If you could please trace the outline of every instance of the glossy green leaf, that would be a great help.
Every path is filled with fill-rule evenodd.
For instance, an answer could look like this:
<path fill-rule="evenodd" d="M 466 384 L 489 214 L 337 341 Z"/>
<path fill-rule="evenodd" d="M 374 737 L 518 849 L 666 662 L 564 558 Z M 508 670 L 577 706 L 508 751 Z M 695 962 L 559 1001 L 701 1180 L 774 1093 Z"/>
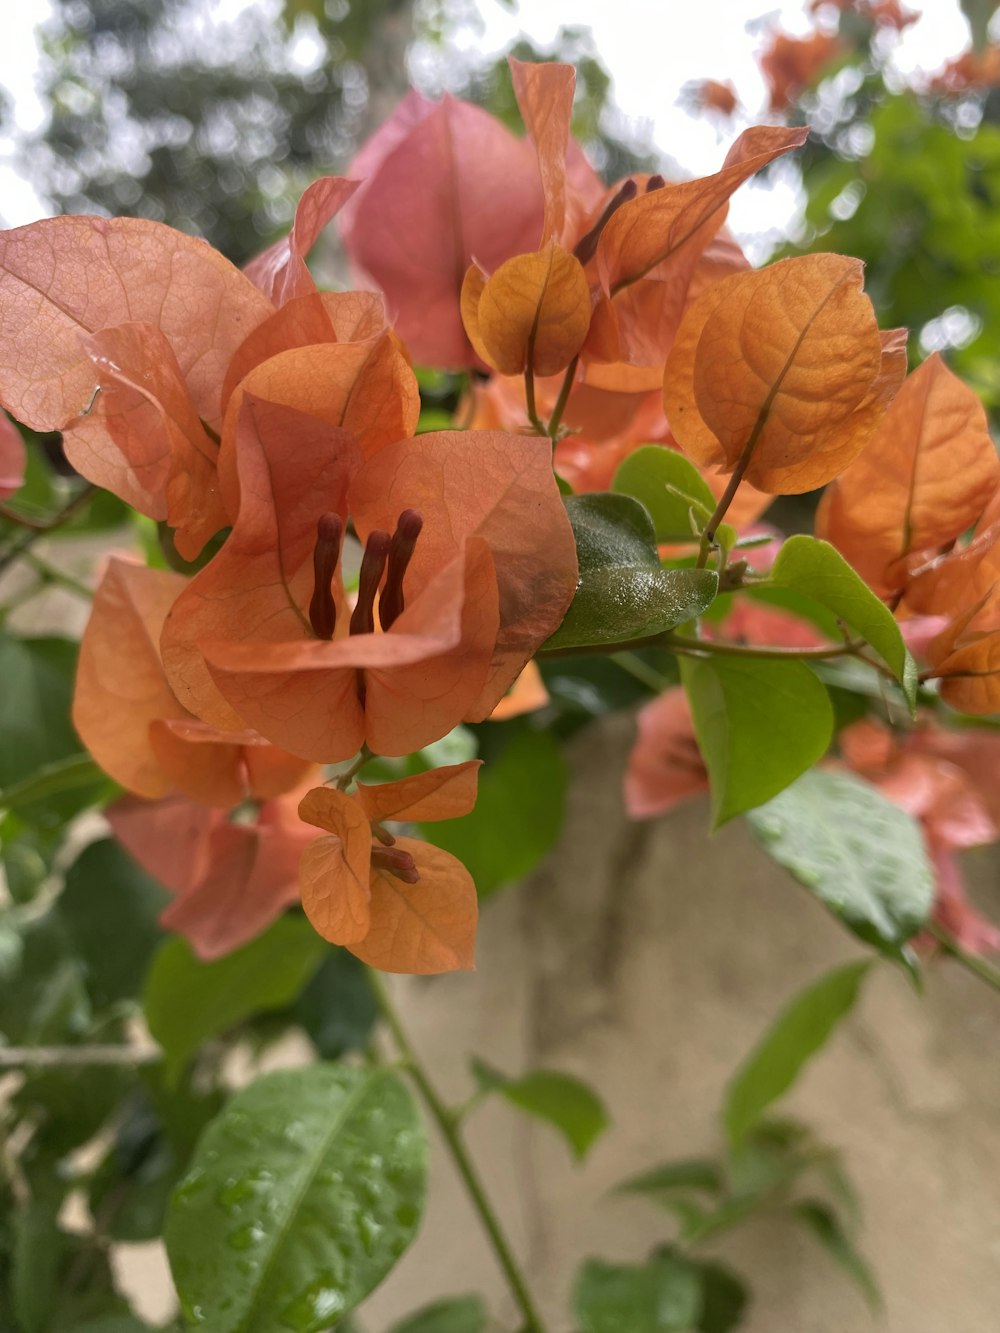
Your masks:
<path fill-rule="evenodd" d="M 292 1002 L 316 969 L 328 947 L 303 917 L 281 917 L 264 934 L 227 956 L 210 963 L 200 962 L 182 937 L 169 938 L 158 951 L 148 975 L 144 997 L 144 1008 L 150 1032 L 163 1048 L 168 1075 L 174 1079 L 202 1043 L 257 1013 L 280 1009 Z"/>
<path fill-rule="evenodd" d="M 690 541 L 694 535 L 689 517 L 693 507 L 700 521 L 699 532 L 716 507 L 716 500 L 710 488 L 695 465 L 683 455 L 663 445 L 644 445 L 629 454 L 618 467 L 612 482 L 613 492 L 631 496 L 641 502 L 652 517 L 657 542 Z"/>
<path fill-rule="evenodd" d="M 784 789 L 825 754 L 833 735 L 833 711 L 824 686 L 806 664 L 800 661 L 716 655 L 702 659 L 686 657 L 681 660 L 681 678 L 687 692 L 698 742 L 710 775 L 713 827 L 718 827 L 734 816 L 765 802 Z"/>
<path fill-rule="evenodd" d="M 424 1203 L 427 1144 L 416 1106 L 404 1082 L 392 1070 L 356 1069 L 327 1064 L 265 1075 L 236 1095 L 203 1134 L 190 1169 L 172 1197 L 165 1232 L 166 1248 L 186 1319 L 215 1333 L 320 1333 L 359 1303 L 385 1276 L 414 1237 Z"/>
<path fill-rule="evenodd" d="M 882 1300 L 878 1285 L 869 1266 L 857 1250 L 837 1215 L 825 1202 L 816 1200 L 804 1200 L 795 1204 L 793 1210 L 832 1257 L 856 1283 L 873 1311 L 878 1312 L 882 1307 Z"/>
<path fill-rule="evenodd" d="M 791 589 L 818 602 L 829 610 L 852 631 L 870 644 L 889 667 L 905 690 L 911 708 L 915 705 L 917 678 L 915 664 L 905 645 L 898 624 L 890 611 L 831 544 L 802 534 L 789 538 L 783 545 L 771 570 L 770 581 L 775 585 Z"/>
<path fill-rule="evenodd" d="M 471 1063 L 473 1073 L 482 1090 L 498 1093 L 516 1107 L 551 1124 L 563 1134 L 576 1158 L 581 1161 L 609 1123 L 605 1107 L 593 1090 L 580 1080 L 557 1071 L 537 1070 L 515 1079 L 509 1078 L 480 1060 L 474 1059 Z"/>
<path fill-rule="evenodd" d="M 682 1333 L 688 1333 L 700 1316 L 702 1304 L 701 1285 L 696 1267 L 685 1259 L 666 1250 L 655 1253 L 644 1265 L 618 1265 L 592 1259 L 586 1261 L 579 1273 L 573 1288 L 573 1310 L 582 1333 Z"/>
<path fill-rule="evenodd" d="M 811 1058 L 819 1051 L 854 1005 L 870 962 L 853 962 L 830 973 L 800 993 L 780 1014 L 768 1032 L 730 1082 L 725 1099 L 723 1119 L 731 1149 L 736 1149 L 772 1103 L 788 1091 Z"/>
<path fill-rule="evenodd" d="M 481 899 L 530 872 L 554 845 L 562 826 L 568 777 L 567 765 L 560 745 L 550 733 L 522 724 L 513 725 L 504 748 L 480 772 L 477 804 L 473 811 L 463 818 L 421 825 L 421 837 L 455 855 L 470 870 Z"/>
<path fill-rule="evenodd" d="M 131 860 L 112 839 L 89 844 L 69 869 L 57 907 L 84 967 L 85 978 L 94 1003 L 100 1007 L 138 996 L 152 955 L 164 935 L 156 921 L 171 896 Z"/>
<path fill-rule="evenodd" d="M 701 614 L 713 601 L 719 584 L 715 571 L 688 569 L 662 569 L 657 552 L 655 528 L 646 509 L 629 495 L 599 493 L 568 497 L 565 502 L 576 540 L 579 565 L 577 592 L 561 626 L 543 647 L 550 650 L 624 642 L 664 632 Z"/>
<path fill-rule="evenodd" d="M 114 790 L 114 785 L 87 754 L 71 754 L 67 758 L 44 765 L 35 772 L 0 789 L 0 806 L 9 810 L 19 810 L 67 793 L 77 793 L 80 797 L 92 792 L 96 800 L 102 788 Z"/>
<path fill-rule="evenodd" d="M 435 1303 L 391 1326 L 389 1333 L 485 1333 L 488 1323 L 488 1314 L 485 1304 L 479 1296 L 472 1295 L 443 1300 Z"/>
<path fill-rule="evenodd" d="M 851 773 L 817 770 L 804 775 L 784 792 L 748 816 L 751 829 L 764 849 L 865 942 L 873 945 L 897 960 L 906 942 L 924 925 L 931 911 L 935 893 L 933 871 L 918 822 L 869 783 Z"/>

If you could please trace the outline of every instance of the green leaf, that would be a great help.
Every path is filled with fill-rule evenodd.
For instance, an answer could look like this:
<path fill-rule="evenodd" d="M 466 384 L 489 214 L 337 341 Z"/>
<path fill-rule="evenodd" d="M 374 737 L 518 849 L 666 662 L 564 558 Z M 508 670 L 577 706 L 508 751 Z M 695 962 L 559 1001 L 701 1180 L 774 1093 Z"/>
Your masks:
<path fill-rule="evenodd" d="M 696 735 L 710 775 L 714 829 L 739 813 L 770 800 L 825 754 L 833 735 L 833 711 L 824 687 L 805 662 L 718 655 L 706 659 L 682 658 L 681 677 L 689 698 Z"/>
<path fill-rule="evenodd" d="M 319 1333 L 354 1307 L 382 1280 L 414 1237 L 424 1203 L 427 1145 L 415 1102 L 403 1081 L 392 1070 L 354 1069 L 329 1064 L 265 1075 L 235 1096 L 199 1142 L 191 1169 L 172 1197 L 165 1230 L 165 1242 L 185 1318 L 217 1333 Z"/>
<path fill-rule="evenodd" d="M 532 870 L 556 842 L 563 823 L 568 772 L 561 747 L 552 735 L 524 724 L 510 727 L 510 738 L 498 756 L 481 770 L 476 808 L 464 818 L 421 825 L 421 837 L 453 854 L 470 870 L 481 899 Z"/>
<path fill-rule="evenodd" d="M 150 1032 L 163 1048 L 168 1076 L 173 1081 L 202 1043 L 254 1014 L 283 1008 L 294 1000 L 313 973 L 328 946 L 303 917 L 281 917 L 265 933 L 233 953 L 208 964 L 198 960 L 185 939 L 177 936 L 166 941 L 157 954 L 148 975 L 144 997 L 144 1008 Z"/>
<path fill-rule="evenodd" d="M 630 496 L 641 502 L 648 511 L 654 524 L 656 540 L 661 543 L 691 540 L 693 535 L 690 519 L 692 506 L 701 519 L 700 529 L 716 507 L 716 500 L 710 488 L 695 465 L 683 455 L 663 445 L 643 445 L 628 455 L 617 469 L 612 482 L 613 492 Z"/>
<path fill-rule="evenodd" d="M 934 876 L 918 822 L 867 782 L 853 774 L 818 770 L 806 774 L 772 801 L 747 816 L 750 827 L 763 848 L 838 917 L 857 936 L 898 961 L 903 955 L 903 945 L 924 925 L 932 909 L 935 893 Z"/>
<path fill-rule="evenodd" d="M 557 1071 L 537 1070 L 516 1079 L 509 1078 L 478 1059 L 472 1059 L 471 1064 L 472 1071 L 482 1091 L 499 1093 L 508 1101 L 527 1113 L 549 1122 L 563 1134 L 577 1159 L 582 1160 L 596 1140 L 608 1126 L 609 1122 L 603 1103 L 587 1085 L 575 1078 Z"/>
<path fill-rule="evenodd" d="M 915 707 L 917 680 L 915 664 L 905 645 L 898 625 L 891 611 L 874 593 L 830 543 L 805 535 L 795 535 L 784 543 L 771 570 L 770 583 L 793 590 L 819 602 L 876 650 L 904 688 L 911 709 Z"/>
<path fill-rule="evenodd" d="M 471 1295 L 443 1300 L 426 1307 L 412 1316 L 392 1325 L 388 1333 L 485 1333 L 488 1321 L 488 1312 L 480 1296 Z"/>
<path fill-rule="evenodd" d="M 323 1059 L 337 1059 L 349 1051 L 363 1050 L 367 1045 L 378 1014 L 377 1006 L 365 966 L 344 949 L 335 948 L 329 950 L 321 966 L 294 1002 L 289 1017 L 304 1029 Z"/>
<path fill-rule="evenodd" d="M 721 1191 L 723 1186 L 722 1174 L 718 1163 L 711 1159 L 693 1158 L 669 1162 L 628 1178 L 615 1187 L 617 1193 L 635 1193 L 649 1196 L 657 1202 L 662 1195 L 671 1195 L 678 1191 L 697 1191 L 715 1195 Z"/>
<path fill-rule="evenodd" d="M 573 1311 L 583 1333 L 683 1333 L 687 1333 L 700 1317 L 702 1298 L 701 1285 L 696 1267 L 684 1259 L 665 1250 L 656 1253 L 642 1266 L 615 1265 L 592 1259 L 585 1262 L 575 1282 L 573 1292 Z"/>
<path fill-rule="evenodd" d="M 853 1279 L 861 1290 L 871 1309 L 878 1313 L 883 1303 L 879 1287 L 869 1266 L 856 1249 L 836 1213 L 824 1201 L 806 1200 L 795 1204 L 793 1211 L 806 1225 L 834 1259 Z"/>
<path fill-rule="evenodd" d="M 130 1315 L 102 1318 L 76 1327 L 72 1333 L 153 1333 L 151 1326 Z"/>
<path fill-rule="evenodd" d="M 630 496 L 608 493 L 571 496 L 564 501 L 575 534 L 579 564 L 579 578 L 575 597 L 559 630 L 543 645 L 546 650 L 620 643 L 664 632 L 701 614 L 713 602 L 719 583 L 715 571 L 690 569 L 663 569 L 659 563 L 654 525 L 645 508 Z"/>
<path fill-rule="evenodd" d="M 71 757 L 79 759 L 81 746 L 69 720 L 78 645 L 68 640 L 57 638 L 18 639 L 0 630 L 0 732 L 5 740 L 0 750 L 0 793 L 35 775 L 38 770 Z M 35 806 L 35 818 L 51 827 L 81 808 L 75 793 L 66 792 L 60 800 L 54 800 L 52 791 L 36 793 L 36 801 L 43 795 L 49 797 L 45 807 Z M 27 804 L 22 791 L 18 805 Z"/>
<path fill-rule="evenodd" d="M 139 995 L 149 962 L 163 935 L 156 919 L 169 901 L 169 894 L 129 858 L 114 841 L 109 839 L 90 844 L 67 871 L 64 888 L 57 904 L 57 912 L 66 923 L 68 933 L 83 964 L 88 988 L 96 1005 L 101 1007 Z"/>
<path fill-rule="evenodd" d="M 748 1294 L 744 1283 L 729 1269 L 723 1265 L 712 1262 L 702 1262 L 696 1265 L 702 1283 L 702 1310 L 697 1326 L 698 1333 L 729 1333 L 739 1327 L 748 1302 Z"/>
<path fill-rule="evenodd" d="M 724 1105 L 723 1119 L 731 1149 L 736 1149 L 760 1120 L 765 1110 L 791 1087 L 807 1063 L 827 1041 L 840 1022 L 852 1010 L 870 963 L 865 961 L 848 964 L 830 973 L 799 994 L 781 1014 L 729 1084 Z"/>
<path fill-rule="evenodd" d="M 89 793 L 94 804 L 100 799 L 103 789 L 114 790 L 114 785 L 87 754 L 73 754 L 64 759 L 45 765 L 29 776 L 0 789 L 0 806 L 10 810 L 19 810 L 55 796 L 61 796 L 65 793 Z"/>

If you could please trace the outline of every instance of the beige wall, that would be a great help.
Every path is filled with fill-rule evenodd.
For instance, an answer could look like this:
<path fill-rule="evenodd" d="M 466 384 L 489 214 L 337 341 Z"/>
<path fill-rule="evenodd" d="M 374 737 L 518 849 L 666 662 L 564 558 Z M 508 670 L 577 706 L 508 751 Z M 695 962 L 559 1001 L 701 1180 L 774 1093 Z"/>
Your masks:
<path fill-rule="evenodd" d="M 708 840 L 706 806 L 694 803 L 651 825 L 625 821 L 618 792 L 631 729 L 624 717 L 591 729 L 576 743 L 569 818 L 558 850 L 544 869 L 487 905 L 481 925 L 478 974 L 435 980 L 400 978 L 395 991 L 416 1043 L 451 1098 L 467 1096 L 466 1058 L 474 1052 L 512 1073 L 540 1066 L 560 1068 L 590 1080 L 606 1098 L 614 1123 L 582 1169 L 574 1167 L 560 1138 L 501 1104 L 486 1104 L 470 1124 L 470 1138 L 555 1333 L 569 1331 L 566 1296 L 577 1262 L 587 1253 L 634 1263 L 669 1232 L 669 1220 L 649 1203 L 606 1193 L 621 1178 L 665 1159 L 719 1148 L 716 1114 L 727 1078 L 795 990 L 858 952 L 847 933 L 757 849 L 739 822 Z M 842 1150 L 863 1197 L 866 1223 L 864 1246 L 887 1296 L 887 1318 L 878 1326 L 855 1290 L 811 1239 L 777 1220 L 758 1223 L 713 1250 L 750 1276 L 757 1296 L 748 1333 L 860 1333 L 879 1326 L 894 1333 L 996 1333 L 1000 1326 L 1000 1061 L 1000 998 L 949 963 L 932 968 L 923 999 L 888 965 L 870 979 L 860 1006 L 784 1105 Z M 429 1209 L 419 1241 L 365 1308 L 365 1327 L 378 1333 L 392 1318 L 437 1295 L 482 1289 L 508 1329 L 516 1326 L 503 1284 L 449 1165 L 437 1151 Z M 999 910 L 997 859 L 984 852 L 968 858 L 973 877 Z"/>

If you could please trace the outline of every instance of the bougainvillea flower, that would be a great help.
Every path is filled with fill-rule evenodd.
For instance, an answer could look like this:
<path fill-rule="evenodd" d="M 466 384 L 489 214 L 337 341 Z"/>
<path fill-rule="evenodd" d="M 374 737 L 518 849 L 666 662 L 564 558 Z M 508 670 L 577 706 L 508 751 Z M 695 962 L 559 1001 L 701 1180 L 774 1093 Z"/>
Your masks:
<path fill-rule="evenodd" d="M 371 137 L 347 173 L 364 183 L 340 217 L 344 246 L 355 268 L 384 292 L 398 332 L 418 362 L 457 369 L 475 364 L 475 357 L 462 326 L 458 302 L 464 275 L 474 259 L 489 273 L 511 256 L 536 249 L 542 226 L 543 205 L 532 145 L 518 138 L 484 110 L 446 96 L 437 104 L 411 92 L 390 119 Z"/>
<path fill-rule="evenodd" d="M 941 697 L 955 708 L 968 713 L 982 715 L 1000 712 L 1000 584 L 977 604 L 958 615 L 928 646 L 927 654 L 932 676 L 939 679 Z"/>
<path fill-rule="evenodd" d="M 935 557 L 914 569 L 905 589 L 905 605 L 907 609 L 928 616 L 952 615 L 983 600 L 1000 580 L 1000 489 L 998 489 L 980 516 L 968 543 Z"/>
<path fill-rule="evenodd" d="M 719 465 L 731 472 L 738 467 L 759 490 L 777 494 L 799 493 L 820 486 L 845 469 L 867 444 L 905 372 L 897 337 L 879 334 L 870 300 L 863 294 L 861 261 L 835 255 L 815 254 L 782 261 L 762 270 L 729 276 L 706 290 L 687 310 L 664 370 L 664 402 L 670 427 L 685 452 L 702 466 Z"/>
<path fill-rule="evenodd" d="M 727 119 L 733 115 L 739 105 L 739 98 L 734 87 L 729 80 L 722 82 L 710 79 L 705 79 L 689 85 L 685 91 L 688 104 L 698 110 L 714 112 Z"/>
<path fill-rule="evenodd" d="M 303 193 L 296 207 L 293 224 L 288 234 L 246 264 L 243 271 L 258 288 L 278 306 L 282 306 L 291 299 L 315 293 L 316 286 L 305 261 L 324 228 L 357 189 L 359 182 L 337 177 L 322 177 L 311 183 Z"/>
<path fill-rule="evenodd" d="M 832 542 L 877 592 L 890 595 L 906 587 L 911 569 L 965 532 L 979 517 L 1000 483 L 1000 465 L 981 401 L 934 353 L 908 376 L 885 414 L 868 449 L 825 492 L 817 516 L 816 533 Z M 927 580 L 915 609 L 930 611 L 938 609 Z M 968 595 L 958 606 L 971 604 L 979 594 Z M 955 609 L 954 601 L 940 609 Z"/>
<path fill-rule="evenodd" d="M 206 961 L 225 955 L 254 938 L 299 898 L 299 860 L 315 834 L 298 818 L 298 803 L 304 789 L 300 785 L 296 791 L 264 804 L 246 818 L 231 820 L 226 813 L 177 796 L 149 802 L 125 796 L 105 812 L 116 837 L 143 869 L 176 895 L 160 917 L 163 925 L 185 936 L 198 956 Z"/>
<path fill-rule="evenodd" d="M 20 432 L 14 424 L 4 413 L 0 411 L 0 499 L 7 498 L 16 492 L 23 483 L 26 463 L 26 454 L 24 442 Z"/>
<path fill-rule="evenodd" d="M 73 725 L 99 765 L 127 790 L 152 800 L 177 790 L 204 804 L 229 808 L 249 799 L 269 799 L 300 784 L 309 764 L 272 747 L 248 728 L 223 733 L 195 719 L 177 700 L 166 679 L 159 656 L 159 641 L 166 614 L 187 583 L 180 575 L 112 557 L 95 595 L 91 615 L 81 643 L 73 704 Z"/>
<path fill-rule="evenodd" d="M 343 945 L 363 961 L 382 970 L 424 974 L 473 968 L 477 905 L 475 885 L 465 867 L 447 852 L 409 837 L 396 838 L 383 827 L 386 821 L 424 821 L 454 818 L 469 813 L 475 804 L 478 761 L 469 761 L 373 788 L 360 785 L 354 797 L 330 788 L 315 788 L 304 796 L 298 809 L 302 820 L 328 832 L 305 850 L 300 864 L 303 908 L 320 936 Z"/>
<path fill-rule="evenodd" d="M 164 664 L 178 697 L 202 720 L 224 729 L 250 726 L 282 748 L 319 762 L 345 759 L 366 743 L 378 754 L 406 754 L 442 736 L 460 720 L 486 717 L 537 647 L 559 625 L 576 585 L 575 545 L 552 474 L 547 441 L 483 432 L 441 432 L 396 442 L 361 464 L 351 437 L 313 417 L 245 395 L 236 451 L 241 506 L 230 537 L 216 558 L 193 579 L 172 609 L 163 634 Z M 347 616 L 339 580 L 339 541 L 349 513 L 373 573 L 362 563 L 359 604 L 369 617 Z M 389 537 L 415 515 L 419 521 L 403 560 L 393 557 Z M 380 586 L 379 610 L 383 633 L 374 629 L 374 598 Z M 395 582 L 396 605 L 388 622 L 390 585 Z M 379 566 L 375 547 L 385 543 Z"/>
<path fill-rule="evenodd" d="M 682 801 L 709 792 L 708 774 L 696 740 L 689 706 L 684 689 L 677 687 L 666 691 L 640 709 L 637 715 L 638 736 L 630 755 L 624 781 L 625 810 L 632 819 L 651 818 L 667 812 Z"/>
<path fill-rule="evenodd" d="M 0 399 L 18 419 L 37 430 L 62 430 L 67 458 L 85 478 L 114 492 L 148 516 L 167 520 L 181 531 L 177 547 L 189 558 L 224 520 L 213 479 L 215 442 L 221 423 L 220 387 L 231 356 L 250 331 L 273 311 L 272 303 L 239 271 L 203 242 L 148 220 L 69 216 L 41 221 L 0 235 L 0 344 L 12 350 L 0 365 Z"/>
<path fill-rule="evenodd" d="M 536 661 L 529 661 L 518 676 L 508 691 L 489 714 L 489 721 L 501 721 L 530 712 L 536 711 L 549 703 L 550 698 Z"/>
<path fill-rule="evenodd" d="M 665 185 L 661 177 L 649 178 L 638 188 L 616 208 L 601 230 L 596 248 L 595 264 L 600 289 L 584 354 L 594 360 L 621 361 L 659 368 L 669 350 L 687 300 L 688 289 L 702 253 L 723 224 L 729 199 L 738 187 L 775 158 L 803 144 L 806 130 L 757 126 L 742 133 L 731 148 L 720 171 L 705 178 Z"/>
<path fill-rule="evenodd" d="M 768 47 L 760 56 L 761 71 L 769 87 L 769 110 L 777 113 L 788 108 L 802 91 L 816 81 L 826 67 L 846 50 L 845 45 L 834 35 L 818 32 L 799 38 L 777 31 Z"/>

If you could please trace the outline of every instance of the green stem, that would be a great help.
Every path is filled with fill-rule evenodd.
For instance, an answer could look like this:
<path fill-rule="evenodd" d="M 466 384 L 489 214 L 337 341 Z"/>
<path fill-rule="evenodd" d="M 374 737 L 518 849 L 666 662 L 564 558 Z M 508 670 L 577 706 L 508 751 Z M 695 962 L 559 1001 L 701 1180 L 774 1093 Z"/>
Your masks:
<path fill-rule="evenodd" d="M 524 1321 L 524 1333 L 545 1333 L 545 1329 L 514 1254 L 460 1135 L 454 1114 L 442 1100 L 420 1062 L 403 1028 L 380 973 L 369 967 L 368 976 L 382 1017 L 407 1067 L 443 1137 L 449 1152 L 483 1225 Z"/>
<path fill-rule="evenodd" d="M 547 432 L 552 441 L 554 446 L 557 441 L 559 428 L 574 382 L 575 374 L 579 359 L 579 353 L 571 361 L 566 370 L 563 382 L 550 419 Z"/>
<path fill-rule="evenodd" d="M 661 693 L 670 687 L 671 683 L 668 679 L 647 664 L 632 652 L 625 651 L 614 654 L 611 659 L 614 663 L 638 681 L 657 693 Z"/>
<path fill-rule="evenodd" d="M 4 509 L 2 516 L 18 524 L 25 529 L 20 538 L 9 546 L 0 555 L 0 573 L 25 554 L 40 538 L 62 526 L 90 501 L 97 491 L 97 487 L 89 483 L 59 511 L 47 520 L 32 520 L 15 514 L 8 509 Z"/>
<path fill-rule="evenodd" d="M 1000 992 L 1000 969 L 982 958 L 965 950 L 953 937 L 940 926 L 932 922 L 924 928 L 938 943 L 943 951 L 981 980 Z"/>
<path fill-rule="evenodd" d="M 42 578 L 45 583 L 58 585 L 88 601 L 93 601 L 94 591 L 81 581 L 38 556 L 35 552 L 25 552 L 24 559 Z"/>
<path fill-rule="evenodd" d="M 534 379 L 534 374 L 530 362 L 524 373 L 526 409 L 529 422 L 537 434 L 544 436 L 548 433 L 538 415 L 536 403 Z"/>
<path fill-rule="evenodd" d="M 738 644 L 712 640 L 689 639 L 684 636 L 668 634 L 663 645 L 682 655 L 722 655 L 749 658 L 787 660 L 799 659 L 808 660 L 824 660 L 857 654 L 856 645 L 850 644 L 804 649 L 773 647 Z M 876 665 L 869 661 L 868 665 Z"/>

